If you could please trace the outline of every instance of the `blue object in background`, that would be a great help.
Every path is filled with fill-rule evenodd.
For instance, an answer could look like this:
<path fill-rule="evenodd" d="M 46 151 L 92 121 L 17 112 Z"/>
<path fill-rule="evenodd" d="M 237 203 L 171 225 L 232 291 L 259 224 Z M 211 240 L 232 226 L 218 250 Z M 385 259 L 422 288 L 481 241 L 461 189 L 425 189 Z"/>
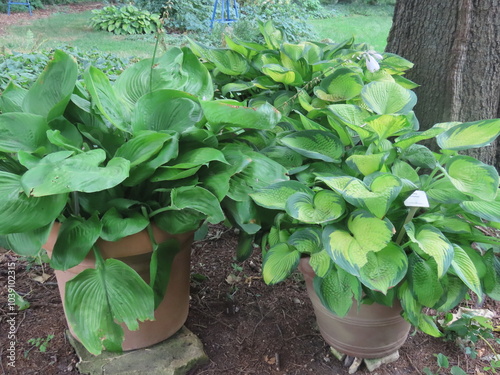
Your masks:
<path fill-rule="evenodd" d="M 30 0 L 26 0 L 23 2 L 13 1 L 9 0 L 8 3 L 7 14 L 10 15 L 10 11 L 11 5 L 23 5 L 27 6 L 29 10 L 30 16 L 32 15 L 32 10 L 30 2 Z"/>
<path fill-rule="evenodd" d="M 229 24 L 238 20 L 239 18 L 239 7 L 236 0 L 215 0 L 214 3 L 213 11 L 211 19 L 210 28 L 212 29 L 215 22 Z M 220 10 L 221 18 L 216 18 L 218 8 L 220 3 Z"/>

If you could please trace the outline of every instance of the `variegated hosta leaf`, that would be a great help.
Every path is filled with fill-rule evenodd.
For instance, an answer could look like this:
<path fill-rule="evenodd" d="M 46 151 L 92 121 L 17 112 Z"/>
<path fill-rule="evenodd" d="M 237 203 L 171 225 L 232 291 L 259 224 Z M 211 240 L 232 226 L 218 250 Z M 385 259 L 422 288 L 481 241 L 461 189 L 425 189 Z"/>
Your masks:
<path fill-rule="evenodd" d="M 492 201 L 479 200 L 469 201 L 464 201 L 460 203 L 460 207 L 465 211 L 486 220 L 495 222 L 500 223 L 500 193 L 497 193 L 496 199 Z"/>
<path fill-rule="evenodd" d="M 298 181 L 283 181 L 268 186 L 257 191 L 249 196 L 260 206 L 271 209 L 284 210 L 288 198 L 297 192 L 302 192 L 312 194 L 312 190 L 308 188 Z"/>
<path fill-rule="evenodd" d="M 321 236 L 321 232 L 319 228 L 311 227 L 309 228 L 299 229 L 292 234 L 289 238 L 287 242 L 301 253 L 309 254 L 310 255 L 318 252 L 322 250 Z"/>
<path fill-rule="evenodd" d="M 339 268 L 332 268 L 324 278 L 318 277 L 314 277 L 314 288 L 316 293 L 324 306 L 335 314 L 341 317 L 347 315 L 355 299 L 359 301 L 361 293 L 361 286 L 357 278 Z"/>
<path fill-rule="evenodd" d="M 382 82 L 374 81 L 364 86 L 361 95 L 364 102 L 371 110 L 380 115 L 387 114 L 406 114 L 410 112 L 417 102 L 417 98 L 414 92 L 405 88 L 394 82 Z"/>
<path fill-rule="evenodd" d="M 221 72 L 228 75 L 237 76 L 245 74 L 249 69 L 250 67 L 247 61 L 241 54 L 229 49 L 215 48 L 206 46 L 200 43 L 189 40 L 191 47 L 195 53 L 214 64 Z"/>
<path fill-rule="evenodd" d="M 484 120 L 459 124 L 454 126 L 438 136 L 437 141 L 438 145 L 443 149 L 456 150 L 463 150 L 485 146 L 493 142 L 500 133 L 500 119 L 492 119 L 488 120 Z"/>
<path fill-rule="evenodd" d="M 396 142 L 394 143 L 394 147 L 398 147 L 404 149 L 405 149 L 414 144 L 423 140 L 433 138 L 445 131 L 445 129 L 433 127 L 433 128 L 427 130 L 422 132 L 415 132 L 407 133 L 396 139 Z"/>
<path fill-rule="evenodd" d="M 343 215 L 345 211 L 345 203 L 341 196 L 334 192 L 329 190 L 322 190 L 315 193 L 315 194 L 299 192 L 290 196 L 286 203 L 286 212 L 292 217 L 304 223 L 315 224 L 319 224 L 334 221 Z"/>
<path fill-rule="evenodd" d="M 312 254 L 309 261 L 310 265 L 314 271 L 315 274 L 319 277 L 323 277 L 327 274 L 331 267 L 332 261 L 326 250 L 322 250 Z"/>
<path fill-rule="evenodd" d="M 497 194 L 499 183 L 499 175 L 495 167 L 485 164 L 474 158 L 467 156 L 460 155 L 452 158 L 450 162 L 446 164 L 446 170 L 451 181 L 456 188 L 462 192 L 484 200 L 494 200 Z"/>
<path fill-rule="evenodd" d="M 487 268 L 487 271 L 483 279 L 484 283 L 484 289 L 488 296 L 496 300 L 500 300 L 500 261 L 497 256 L 491 248 L 485 254 L 483 259 Z"/>
<path fill-rule="evenodd" d="M 362 181 L 353 177 L 345 177 L 347 176 L 335 177 L 322 175 L 318 175 L 318 179 L 326 183 L 331 188 L 341 194 L 345 200 L 356 207 L 366 209 L 378 217 L 383 217 L 387 212 L 392 202 L 396 199 L 402 188 L 401 180 L 392 174 L 381 174 L 372 180 L 370 187 L 371 191 L 368 188 Z"/>
<path fill-rule="evenodd" d="M 361 282 L 369 288 L 386 294 L 389 288 L 396 286 L 406 275 L 408 264 L 407 256 L 401 247 L 391 242 L 383 249 L 377 252 L 369 252 L 367 255 L 367 262 L 360 270 L 360 274 L 359 278 Z"/>
<path fill-rule="evenodd" d="M 390 153 L 378 153 L 376 154 L 367 154 L 365 155 L 361 154 L 357 154 L 349 156 L 346 160 L 347 165 L 351 168 L 365 176 L 380 171 Z"/>
<path fill-rule="evenodd" d="M 447 273 L 440 281 L 441 281 L 444 291 L 444 292 L 437 304 L 433 308 L 439 311 L 448 312 L 459 304 L 463 301 L 469 289 L 467 287 L 458 277 L 453 276 Z"/>
<path fill-rule="evenodd" d="M 454 256 L 451 265 L 452 268 L 456 274 L 478 297 L 481 302 L 483 298 L 483 293 L 480 280 L 477 269 L 473 261 L 466 252 L 460 247 L 454 244 Z"/>
<path fill-rule="evenodd" d="M 392 136 L 397 135 L 412 129 L 412 125 L 406 117 L 402 115 L 382 115 L 378 116 L 374 116 L 366 119 L 366 127 L 372 130 L 377 134 L 379 139 L 386 139 Z"/>
<path fill-rule="evenodd" d="M 307 130 L 295 132 L 280 139 L 280 142 L 289 147 L 300 154 L 309 158 L 322 160 L 328 162 L 339 162 L 344 151 L 344 147 L 340 139 L 332 133 L 318 130 Z"/>
<path fill-rule="evenodd" d="M 460 203 L 468 200 L 468 197 L 457 189 L 451 182 L 450 179 L 443 178 L 433 182 L 430 186 L 426 191 L 427 196 L 431 199 L 439 203 L 454 204 Z"/>
<path fill-rule="evenodd" d="M 136 330 L 140 327 L 138 321 L 154 320 L 154 298 L 153 291 L 143 279 L 131 268 L 121 261 L 114 259 L 98 262 L 96 269 L 87 269 L 66 283 L 65 310 L 68 321 L 78 338 L 89 352 L 95 355 L 100 354 L 103 349 L 111 351 L 120 351 L 123 338 L 123 330 L 118 323 L 125 323 L 130 330 Z"/>
<path fill-rule="evenodd" d="M 323 79 L 319 86 L 314 86 L 314 92 L 317 97 L 325 101 L 334 102 L 345 101 L 353 98 L 359 95 L 363 87 L 363 81 L 360 75 L 351 69 L 345 68 L 335 69 L 334 73 Z"/>
<path fill-rule="evenodd" d="M 298 86 L 303 84 L 303 79 L 299 72 L 298 72 L 293 69 L 289 69 L 282 66 L 278 64 L 265 64 L 261 69 L 264 74 L 268 76 L 275 81 L 283 83 L 287 85 Z"/>
<path fill-rule="evenodd" d="M 300 259 L 301 253 L 286 243 L 279 243 L 271 248 L 264 257 L 263 262 L 263 267 L 262 272 L 265 283 L 270 285 L 278 283 L 288 277 L 291 272 L 297 268 Z"/>
<path fill-rule="evenodd" d="M 426 261 L 418 255 L 414 253 L 409 255 L 409 264 L 408 281 L 411 292 L 419 303 L 428 307 L 432 307 L 439 301 L 443 294 L 443 289 L 438 277 L 437 264 L 432 258 Z"/>
<path fill-rule="evenodd" d="M 389 221 L 380 219 L 368 212 L 363 210 L 358 210 L 352 213 L 348 221 L 348 231 L 340 227 L 333 225 L 325 227 L 322 238 L 325 248 L 334 262 L 340 267 L 352 274 L 356 276 L 360 276 L 360 270 L 368 261 L 367 254 L 370 252 L 376 252 L 380 251 L 386 247 L 390 241 L 393 234 L 393 226 Z"/>
<path fill-rule="evenodd" d="M 441 278 L 446 273 L 452 262 L 454 254 L 453 246 L 442 232 L 433 226 L 428 224 L 423 225 L 417 228 L 411 222 L 405 225 L 405 228 L 410 239 L 413 247 L 434 258 L 435 262 L 437 263 L 438 277 Z"/>

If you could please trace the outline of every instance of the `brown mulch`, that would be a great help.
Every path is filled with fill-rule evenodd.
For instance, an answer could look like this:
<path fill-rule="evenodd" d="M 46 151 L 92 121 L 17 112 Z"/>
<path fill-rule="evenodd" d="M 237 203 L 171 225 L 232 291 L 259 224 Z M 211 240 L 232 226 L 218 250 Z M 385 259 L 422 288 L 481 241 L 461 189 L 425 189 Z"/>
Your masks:
<path fill-rule="evenodd" d="M 189 375 L 251 374 L 258 375 L 343 375 L 349 372 L 330 354 L 329 349 L 318 332 L 311 304 L 307 296 L 304 283 L 299 274 L 273 287 L 264 284 L 260 275 L 261 261 L 259 251 L 255 251 L 251 258 L 242 263 L 237 263 L 234 259 L 236 236 L 233 231 L 220 226 L 212 227 L 206 240 L 192 244 L 192 271 L 190 312 L 185 325 L 200 338 L 210 359 L 209 365 L 193 371 Z M 34 265 L 10 252 L 2 251 L 0 255 L 0 275 L 2 280 L 6 280 L 8 263 L 16 263 L 16 290 L 31 304 L 30 308 L 19 312 L 16 318 L 17 358 L 15 369 L 8 368 L 5 350 L 7 343 L 5 324 L 7 318 L 6 283 L 0 284 L 0 357 L 1 369 L 4 374 L 23 375 L 34 374 L 47 375 L 78 374 L 76 364 L 78 360 L 64 333 L 67 329 L 60 298 L 53 272 L 48 265 Z M 474 360 L 464 354 L 452 343 L 418 333 L 410 336 L 400 351 L 400 360 L 375 370 L 374 375 L 394 375 L 423 374 L 422 368 L 430 367 L 434 372 L 438 371 L 434 354 L 442 353 L 449 357 L 451 366 L 458 364 L 470 374 L 478 375 L 491 374 L 482 369 L 489 363 L 480 359 Z M 54 335 L 45 352 L 41 352 L 27 340 L 35 338 L 44 338 L 50 334 Z M 51 277 L 42 283 L 36 278 L 46 272 Z M 488 308 L 498 309 L 499 305 L 490 301 Z M 368 375 L 367 370 L 361 369 L 357 374 Z M 486 356 L 491 353 L 487 350 L 482 354 Z"/>
<path fill-rule="evenodd" d="M 64 5 L 49 5 L 42 9 L 33 10 L 31 17 L 28 12 L 11 13 L 9 16 L 5 13 L 0 13 L 0 35 L 6 33 L 7 28 L 13 25 L 25 25 L 30 23 L 37 19 L 46 18 L 55 13 L 76 13 L 94 9 L 98 9 L 103 7 L 103 3 L 93 2 L 83 2 L 85 3 L 80 3 Z"/>

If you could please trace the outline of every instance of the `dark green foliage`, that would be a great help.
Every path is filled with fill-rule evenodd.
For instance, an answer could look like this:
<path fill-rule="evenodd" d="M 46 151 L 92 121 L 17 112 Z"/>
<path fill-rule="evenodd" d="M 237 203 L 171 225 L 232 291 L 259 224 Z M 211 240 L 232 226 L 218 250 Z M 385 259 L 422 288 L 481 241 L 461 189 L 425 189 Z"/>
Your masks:
<path fill-rule="evenodd" d="M 107 31 L 119 35 L 126 34 L 144 34 L 153 33 L 157 31 L 161 24 L 157 14 L 152 14 L 146 10 L 142 10 L 132 5 L 122 6 L 123 7 L 108 6 L 101 9 L 97 9 L 92 11 L 94 15 L 90 21 L 91 25 L 94 29 Z"/>
<path fill-rule="evenodd" d="M 54 51 L 53 50 L 33 53 L 24 53 L 0 54 L 0 92 L 3 91 L 11 80 L 18 85 L 24 88 L 29 88 L 48 63 Z M 115 80 L 125 67 L 133 62 L 128 58 L 121 58 L 109 53 L 105 53 L 97 50 L 89 51 L 80 51 L 73 47 L 66 47 L 62 49 L 72 55 L 77 61 L 81 72 L 91 64 L 106 73 L 111 80 Z"/>

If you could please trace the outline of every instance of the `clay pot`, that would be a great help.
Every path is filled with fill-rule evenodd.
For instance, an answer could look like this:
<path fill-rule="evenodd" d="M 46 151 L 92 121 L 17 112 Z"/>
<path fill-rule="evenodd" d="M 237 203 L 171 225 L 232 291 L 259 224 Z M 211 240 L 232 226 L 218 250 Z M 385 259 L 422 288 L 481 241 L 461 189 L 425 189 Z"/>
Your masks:
<path fill-rule="evenodd" d="M 178 235 L 171 235 L 158 229 L 157 227 L 153 227 L 153 231 L 156 242 L 160 243 L 170 238 L 176 238 L 180 241 L 181 249 L 173 261 L 170 279 L 164 299 L 155 312 L 155 321 L 139 322 L 139 330 L 133 331 L 128 330 L 125 325 L 121 324 L 124 330 L 124 340 L 122 347 L 124 351 L 137 349 L 150 346 L 169 338 L 181 328 L 187 319 L 189 304 L 190 274 L 190 249 L 193 238 L 194 232 Z M 111 258 L 118 259 L 133 268 L 145 281 L 149 283 L 149 265 L 151 257 L 152 249 L 148 234 L 145 230 L 115 242 L 98 240 L 97 244 L 104 259 Z M 65 283 L 84 270 L 90 268 L 95 268 L 95 257 L 91 250 L 84 261 L 77 266 L 65 271 L 55 271 L 61 298 L 64 302 Z M 50 257 L 57 238 L 60 224 L 56 223 L 53 227 L 48 240 L 43 247 Z M 73 336 L 77 338 L 68 322 L 69 329 Z"/>
<path fill-rule="evenodd" d="M 313 282 L 315 275 L 313 270 L 309 263 L 309 258 L 301 258 L 299 268 L 305 278 L 308 295 L 312 302 L 320 332 L 325 341 L 332 347 L 342 353 L 359 358 L 381 358 L 396 352 L 406 341 L 411 325 L 400 316 L 402 309 L 399 301 L 395 300 L 393 308 L 375 303 L 371 305 L 362 304 L 359 308 L 356 301 L 347 315 L 343 317 L 337 316 L 324 307 L 314 289 Z"/>

